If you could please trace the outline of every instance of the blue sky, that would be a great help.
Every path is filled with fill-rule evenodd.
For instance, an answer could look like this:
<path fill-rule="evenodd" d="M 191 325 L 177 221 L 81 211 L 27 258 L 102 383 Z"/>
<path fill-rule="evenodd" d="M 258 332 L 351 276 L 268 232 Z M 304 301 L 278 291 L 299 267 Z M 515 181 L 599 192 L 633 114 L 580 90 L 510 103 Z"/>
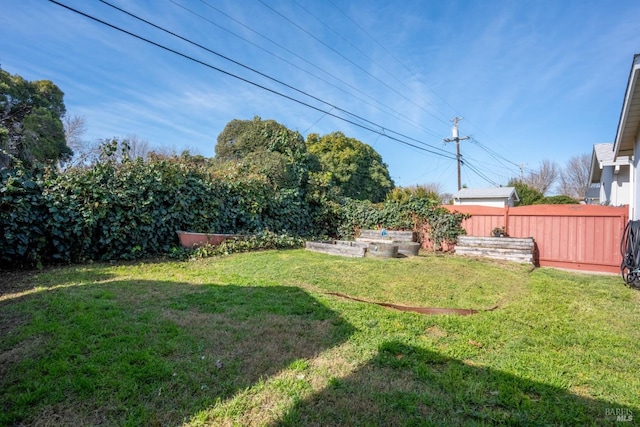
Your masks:
<path fill-rule="evenodd" d="M 219 54 L 290 86 L 286 86 L 141 22 L 99 1 L 59 0 L 65 4 L 207 64 L 202 65 L 100 24 L 45 0 L 0 0 L 0 67 L 31 80 L 50 79 L 64 91 L 68 114 L 87 117 L 87 140 L 134 135 L 155 145 L 213 156 L 217 136 L 231 119 L 273 119 L 303 134 L 339 131 L 373 146 L 383 157 L 397 186 L 439 183 L 444 191 L 454 192 L 457 186 L 454 144 L 445 145 L 441 139 L 451 136 L 451 118 L 461 115 L 460 135 L 473 137 L 460 143 L 464 160 L 462 183 L 472 188 L 503 184 L 520 173 L 518 164 L 526 164 L 525 173 L 547 158 L 563 165 L 572 156 L 591 152 L 594 143 L 613 142 L 633 55 L 640 52 L 640 3 L 636 0 L 427 1 L 337 0 L 200 0 L 108 0 L 117 6 Z M 310 105 L 313 109 L 225 74 L 216 68 Z M 365 128 L 337 119 L 331 113 L 360 124 Z M 419 149 L 384 136 L 391 135 Z"/>

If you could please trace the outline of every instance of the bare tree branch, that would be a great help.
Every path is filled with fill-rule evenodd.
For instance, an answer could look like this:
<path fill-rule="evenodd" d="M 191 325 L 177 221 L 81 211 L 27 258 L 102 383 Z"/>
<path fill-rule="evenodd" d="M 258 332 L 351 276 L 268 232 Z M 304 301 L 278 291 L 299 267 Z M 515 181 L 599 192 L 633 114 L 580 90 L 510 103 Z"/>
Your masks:
<path fill-rule="evenodd" d="M 65 116 L 63 119 L 63 124 L 66 142 L 69 147 L 75 152 L 81 149 L 84 143 L 82 138 L 86 131 L 86 118 L 82 116 L 73 115 L 75 116 Z"/>
<path fill-rule="evenodd" d="M 589 185 L 589 177 L 591 157 L 589 154 L 581 154 L 583 155 L 574 156 L 570 158 L 561 175 L 560 180 L 560 193 L 578 199 L 584 199 L 586 189 Z"/>
<path fill-rule="evenodd" d="M 526 177 L 524 181 L 528 186 L 537 190 L 544 195 L 550 190 L 553 185 L 558 179 L 561 173 L 560 169 L 557 163 L 549 160 L 543 160 L 540 165 L 537 171 L 533 171 Z"/>

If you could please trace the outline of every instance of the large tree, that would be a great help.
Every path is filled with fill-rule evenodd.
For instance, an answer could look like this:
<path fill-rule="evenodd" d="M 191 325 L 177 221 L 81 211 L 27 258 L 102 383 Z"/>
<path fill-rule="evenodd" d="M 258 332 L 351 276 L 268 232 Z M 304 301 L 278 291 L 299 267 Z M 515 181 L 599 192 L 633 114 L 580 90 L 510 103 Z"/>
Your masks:
<path fill-rule="evenodd" d="M 233 120 L 228 123 L 218 137 L 215 149 L 215 158 L 217 162 L 225 164 L 231 163 L 241 171 L 259 173 L 265 176 L 277 187 L 305 187 L 310 163 L 310 158 L 303 138 L 299 132 L 293 131 L 273 120 L 263 120 L 257 116 L 250 120 Z"/>
<path fill-rule="evenodd" d="M 321 137 L 317 134 L 309 134 L 307 138 L 307 145 L 309 152 L 317 156 L 323 172 L 328 173 L 331 185 L 340 189 L 342 195 L 351 198 L 361 200 L 370 200 L 374 202 L 384 201 L 388 192 L 394 188 L 394 183 L 390 176 L 387 165 L 382 161 L 382 157 L 370 146 L 354 138 L 347 137 L 341 132 L 334 132 Z"/>
<path fill-rule="evenodd" d="M 73 154 L 72 149 L 67 145 L 62 120 L 65 114 L 65 107 L 63 101 L 63 93 L 55 84 L 48 80 L 28 81 L 18 75 L 12 75 L 0 68 L 0 167 L 5 166 L 10 163 L 10 155 L 29 165 L 36 163 L 48 163 L 52 164 L 70 159 Z"/>
<path fill-rule="evenodd" d="M 240 160 L 252 153 L 264 151 L 277 152 L 293 157 L 307 152 L 303 137 L 299 132 L 291 130 L 274 120 L 263 120 L 256 115 L 252 120 L 233 120 L 228 123 L 218 137 L 215 149 L 215 158 L 222 160 Z"/>

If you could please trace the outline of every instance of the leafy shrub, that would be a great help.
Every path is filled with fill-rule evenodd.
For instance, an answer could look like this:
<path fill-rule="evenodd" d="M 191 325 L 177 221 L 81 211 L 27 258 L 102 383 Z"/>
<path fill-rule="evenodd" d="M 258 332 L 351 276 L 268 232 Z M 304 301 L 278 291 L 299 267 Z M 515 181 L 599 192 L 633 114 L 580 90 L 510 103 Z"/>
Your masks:
<path fill-rule="evenodd" d="M 569 196 L 565 195 L 558 195 L 554 196 L 546 196 L 538 200 L 533 203 L 534 205 L 541 204 L 579 204 L 579 201 Z"/>
<path fill-rule="evenodd" d="M 0 266 L 31 266 L 46 262 L 80 262 L 88 260 L 130 259 L 170 252 L 177 242 L 176 230 L 224 233 L 253 233 L 267 228 L 299 234 L 312 229 L 311 218 L 301 193 L 290 189 L 276 190 L 265 184 L 263 178 L 252 176 L 226 181 L 224 176 L 212 174 L 204 167 L 183 164 L 177 159 L 158 159 L 148 162 L 138 160 L 119 163 L 108 161 L 101 162 L 88 169 L 75 169 L 61 174 L 51 171 L 15 169 L 3 170 L 0 188 L 0 225 L 3 231 L 0 237 Z"/>
<path fill-rule="evenodd" d="M 1 171 L 2 185 L 0 189 L 0 226 L 2 230 L 0 237 L 0 265 L 5 264 L 14 266 L 33 265 L 40 265 L 43 253 L 47 245 L 47 235 L 45 225 L 49 213 L 42 196 L 43 176 L 46 172 L 42 170 L 26 170 L 19 168 L 17 169 L 5 169 Z"/>
<path fill-rule="evenodd" d="M 204 245 L 192 250 L 191 258 L 203 258 L 217 256 L 228 255 L 234 253 L 262 250 L 279 249 L 290 249 L 304 247 L 305 240 L 299 237 L 285 233 L 279 234 L 268 231 L 263 232 L 224 241 L 218 245 Z"/>
<path fill-rule="evenodd" d="M 440 200 L 440 194 L 436 185 L 414 185 L 416 186 L 401 187 L 397 187 L 387 193 L 386 200 L 389 201 L 408 202 L 411 197 L 432 199 L 436 201 Z"/>
<path fill-rule="evenodd" d="M 391 201 L 381 204 L 348 200 L 338 203 L 332 194 L 320 185 L 283 188 L 273 184 L 264 176 L 240 172 L 232 167 L 213 169 L 205 162 L 194 162 L 178 157 L 129 160 L 127 156 L 115 156 L 117 141 L 107 143 L 101 160 L 90 168 L 78 168 L 59 173 L 54 170 L 40 169 L 27 170 L 18 165 L 13 169 L 5 169 L 0 172 L 0 267 L 32 266 L 44 263 L 60 263 L 140 258 L 162 254 L 181 255 L 174 249 L 177 245 L 177 230 L 215 233 L 254 234 L 272 229 L 279 236 L 353 235 L 360 228 L 372 228 L 379 224 L 391 229 L 429 230 L 430 238 L 436 242 L 454 240 L 462 231 L 460 214 L 450 214 L 433 200 L 413 197 L 403 202 Z M 262 249 L 283 244 L 273 242 L 274 237 L 261 236 L 259 243 L 244 240 L 233 247 L 221 246 L 233 251 L 254 245 Z"/>

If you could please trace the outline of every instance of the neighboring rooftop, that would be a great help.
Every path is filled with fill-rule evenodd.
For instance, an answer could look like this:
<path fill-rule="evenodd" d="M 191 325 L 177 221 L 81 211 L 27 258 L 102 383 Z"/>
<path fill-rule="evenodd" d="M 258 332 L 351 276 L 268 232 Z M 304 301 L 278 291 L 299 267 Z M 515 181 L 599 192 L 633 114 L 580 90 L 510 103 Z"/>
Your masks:
<path fill-rule="evenodd" d="M 513 195 L 515 200 L 519 200 L 515 187 L 491 187 L 489 188 L 463 188 L 453 195 L 454 199 L 484 199 L 505 198 L 509 198 Z"/>
<path fill-rule="evenodd" d="M 629 164 L 629 156 L 619 156 L 615 158 L 614 143 L 599 143 L 593 145 L 593 150 L 590 169 L 590 183 L 599 183 L 601 178 L 602 168 L 606 166 L 615 166 L 616 174 L 620 167 Z"/>

